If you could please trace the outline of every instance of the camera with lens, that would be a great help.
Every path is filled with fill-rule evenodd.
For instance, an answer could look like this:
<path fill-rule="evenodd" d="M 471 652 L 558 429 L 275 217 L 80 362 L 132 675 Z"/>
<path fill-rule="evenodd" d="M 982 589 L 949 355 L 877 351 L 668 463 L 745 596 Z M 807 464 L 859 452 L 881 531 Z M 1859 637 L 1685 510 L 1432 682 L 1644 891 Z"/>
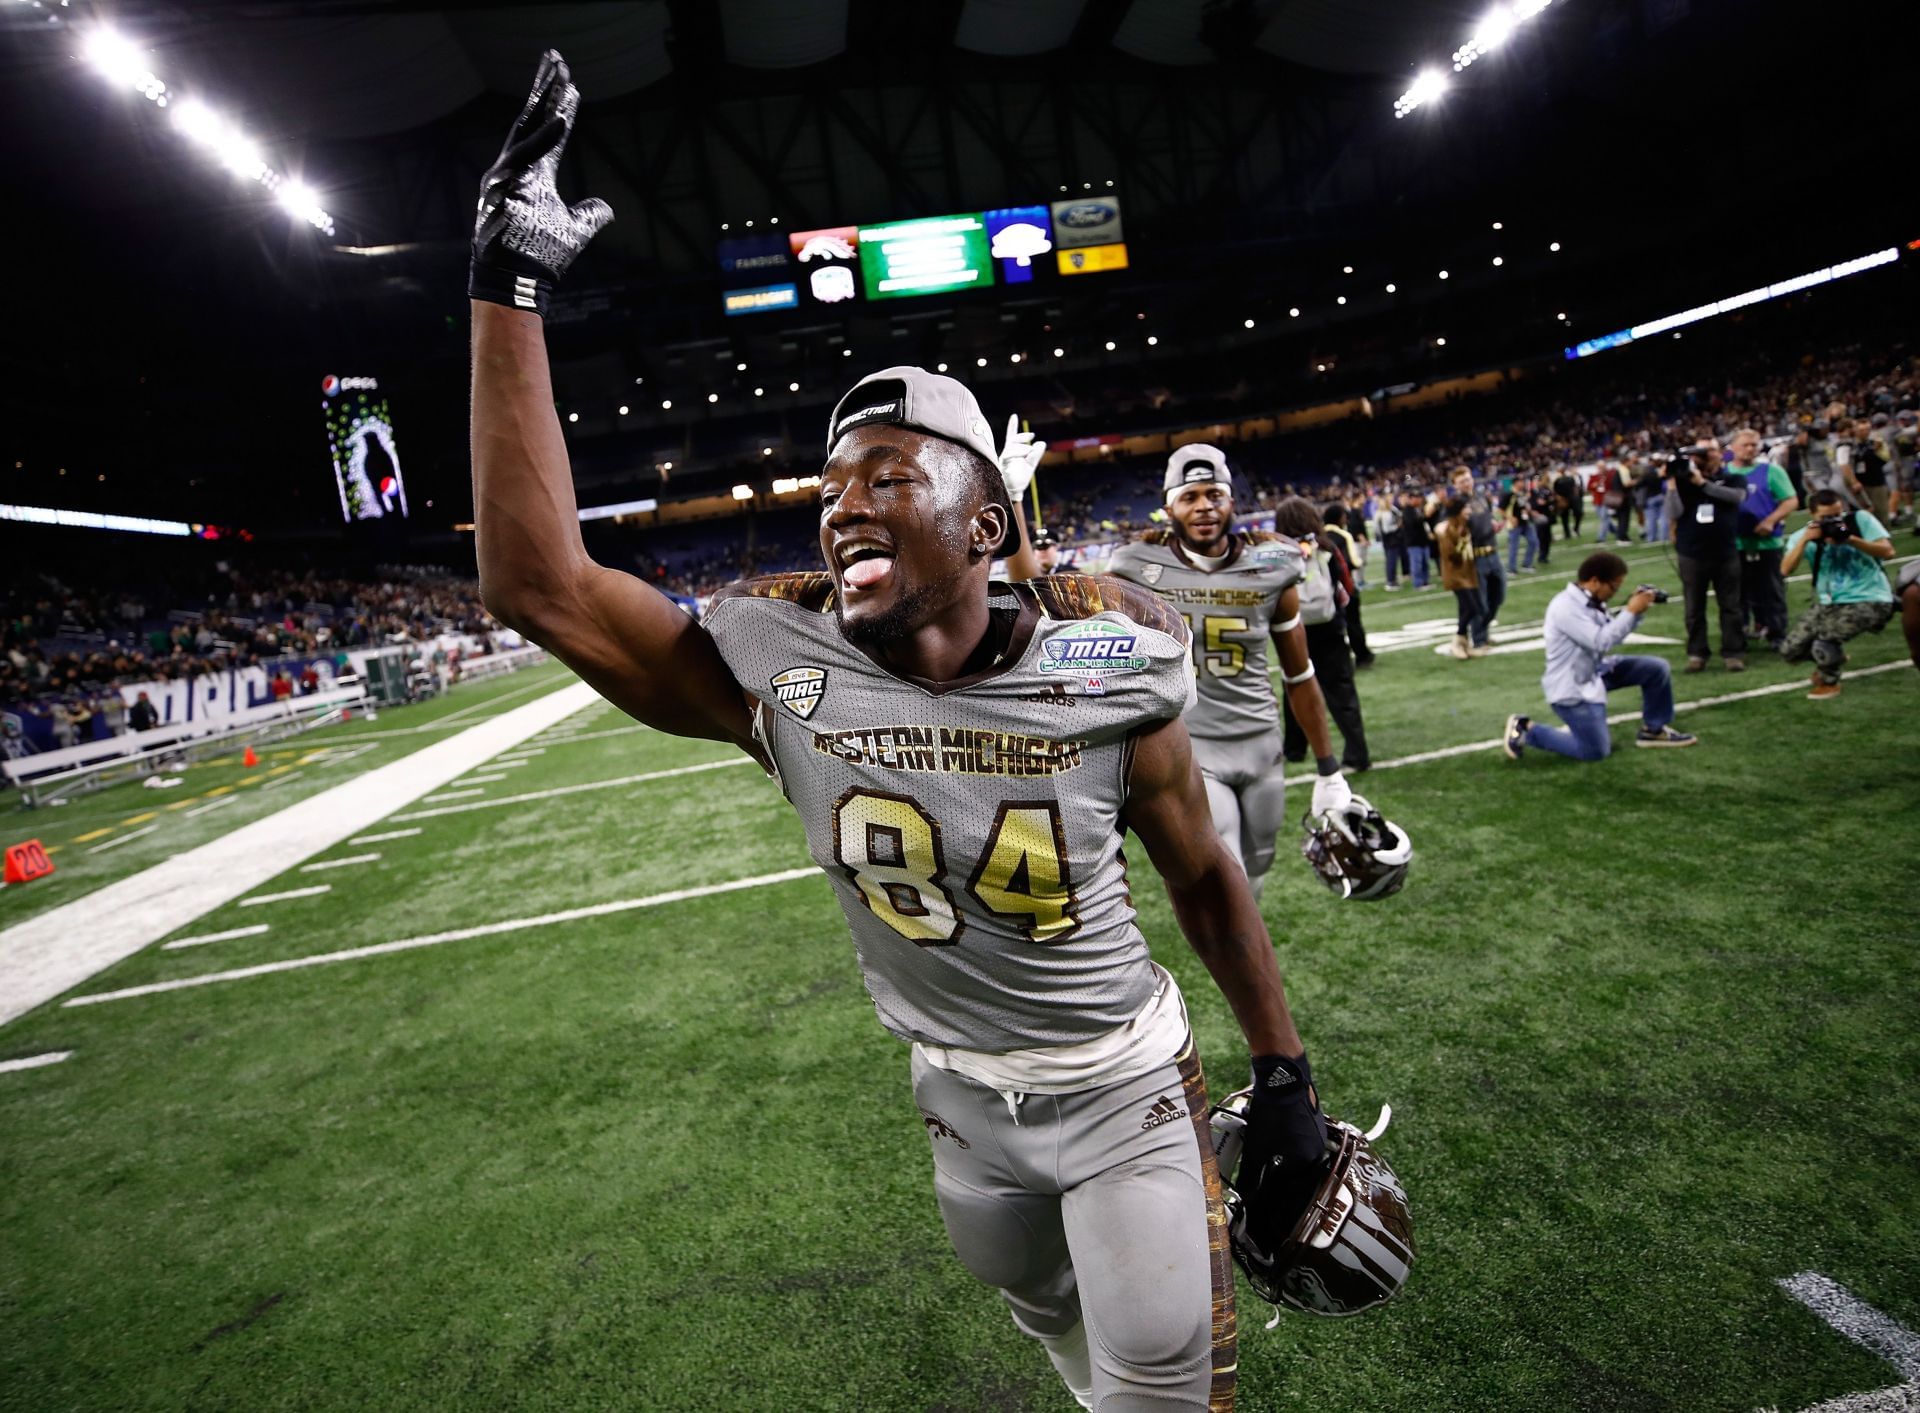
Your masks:
<path fill-rule="evenodd" d="M 1679 448 L 1669 453 L 1666 460 L 1667 475 L 1677 477 L 1686 474 L 1690 468 L 1697 468 L 1706 479 L 1718 479 L 1723 473 L 1723 467 L 1715 448 L 1706 444 L 1696 444 L 1690 447 Z"/>
<path fill-rule="evenodd" d="M 1844 513 L 1817 517 L 1811 522 L 1811 527 L 1824 542 L 1844 543 L 1851 537 L 1860 534 L 1858 521 L 1852 510 Z"/>
<path fill-rule="evenodd" d="M 1664 590 L 1649 584 L 1636 585 L 1635 593 L 1647 593 L 1651 595 L 1653 603 L 1657 605 L 1669 602 L 1669 594 Z"/>

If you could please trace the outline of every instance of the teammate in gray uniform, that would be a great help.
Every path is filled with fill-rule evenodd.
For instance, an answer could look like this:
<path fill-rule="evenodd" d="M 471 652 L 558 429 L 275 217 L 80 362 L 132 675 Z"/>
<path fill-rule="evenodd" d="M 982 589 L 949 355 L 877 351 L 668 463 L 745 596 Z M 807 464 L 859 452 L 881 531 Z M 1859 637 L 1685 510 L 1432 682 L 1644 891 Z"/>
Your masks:
<path fill-rule="evenodd" d="M 1263 889 L 1285 818 L 1281 724 L 1266 651 L 1271 640 L 1282 663 L 1281 679 L 1317 759 L 1318 773 L 1311 809 L 1316 816 L 1340 809 L 1351 795 L 1332 748 L 1324 705 L 1308 654 L 1296 591 L 1306 569 L 1300 545 L 1278 534 L 1233 531 L 1232 477 L 1223 453 L 1208 444 L 1189 444 L 1173 451 L 1162 483 L 1171 528 L 1152 530 L 1116 551 L 1107 572 L 1155 591 L 1187 619 L 1199 693 L 1186 719 L 1217 830 L 1249 877 L 1257 897 Z"/>
<path fill-rule="evenodd" d="M 913 1085 L 932 1150 L 939 1207 L 960 1260 L 1004 1294 L 1019 1327 L 1038 1338 L 1078 1401 L 1114 1413 L 1232 1407 L 1235 1369 L 1233 1284 L 1203 1081 L 1177 986 L 1151 961 L 1129 897 L 1121 841 L 1131 829 L 1163 876 L 1178 923 L 1224 994 L 1250 1044 L 1255 1096 L 1238 1177 L 1278 1212 L 1303 1211 L 1327 1164 L 1326 1129 L 1268 936 L 1243 873 L 1207 825 L 1207 802 L 1180 714 L 1192 694 L 1186 625 L 1157 599 L 1119 581 L 1061 574 L 1034 586 L 990 582 L 991 561 L 1015 526 L 987 423 L 958 382 L 902 366 L 863 378 L 833 412 L 820 491 L 820 544 L 827 572 L 752 580 L 720 594 L 701 625 L 642 581 L 592 562 L 581 540 L 565 443 L 556 417 L 541 320 L 553 283 L 611 213 L 598 203 L 564 206 L 552 178 L 579 101 L 558 55 L 548 52 L 524 112 L 483 186 L 473 251 L 473 457 L 478 559 L 487 606 L 640 720 L 670 733 L 732 741 L 767 767 L 803 818 L 810 847 L 839 896 L 880 1021 L 912 1046 Z"/>

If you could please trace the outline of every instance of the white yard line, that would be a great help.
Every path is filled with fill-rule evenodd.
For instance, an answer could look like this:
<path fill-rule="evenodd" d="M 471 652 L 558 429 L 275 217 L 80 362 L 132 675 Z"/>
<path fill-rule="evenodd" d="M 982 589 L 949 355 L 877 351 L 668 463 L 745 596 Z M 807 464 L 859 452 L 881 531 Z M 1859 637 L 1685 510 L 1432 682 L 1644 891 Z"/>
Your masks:
<path fill-rule="evenodd" d="M 461 786 L 479 786 L 497 782 L 508 777 L 501 773 L 493 773 L 467 776 L 454 783 Z"/>
<path fill-rule="evenodd" d="M 583 731 L 559 738 L 552 738 L 556 744 L 570 744 L 642 732 L 648 732 L 654 729 L 639 723 L 593 731 Z"/>
<path fill-rule="evenodd" d="M 239 797 L 232 794 L 218 797 L 194 808 L 186 811 L 184 817 L 194 817 L 236 802 Z"/>
<path fill-rule="evenodd" d="M 418 836 L 422 831 L 420 827 L 415 827 L 359 836 L 348 840 L 349 845 L 364 845 Z"/>
<path fill-rule="evenodd" d="M 331 884 L 321 884 L 301 888 L 243 898 L 238 901 L 238 906 L 249 907 L 325 894 L 331 891 Z"/>
<path fill-rule="evenodd" d="M 177 939 L 163 944 L 162 950 L 174 950 L 267 933 L 271 925 L 262 923 L 254 925 Z"/>
<path fill-rule="evenodd" d="M 499 759 L 504 760 L 525 760 L 545 753 L 546 748 L 539 746 L 522 746 L 514 749 L 511 753 L 503 754 Z"/>
<path fill-rule="evenodd" d="M 303 777 L 304 771 L 296 770 L 290 773 L 280 776 L 263 784 L 260 789 L 264 791 Z"/>
<path fill-rule="evenodd" d="M 525 766 L 532 763 L 531 759 L 523 758 L 511 758 L 509 759 L 499 759 L 486 763 L 490 769 L 506 770 Z"/>
<path fill-rule="evenodd" d="M 564 923 L 819 876 L 817 867 L 807 867 L 531 917 L 509 920 L 362 947 L 73 997 L 62 1003 L 70 1008 L 251 978 L 269 974 L 398 953 L 453 942 Z"/>
<path fill-rule="evenodd" d="M 467 804 L 409 811 L 391 816 L 396 821 L 406 821 L 532 802 L 583 792 L 614 788 L 719 769 L 756 764 L 748 756 L 734 758 L 525 793 Z"/>
<path fill-rule="evenodd" d="M 0 1061 L 0 1072 L 24 1070 L 38 1068 L 63 1062 L 71 1057 L 74 1051 L 58 1051 L 12 1060 Z"/>
<path fill-rule="evenodd" d="M 1780 1287 L 1848 1339 L 1891 1364 L 1909 1384 L 1920 1381 L 1920 1335 L 1867 1304 L 1833 1279 L 1810 1270 L 1779 1280 Z"/>
<path fill-rule="evenodd" d="M 479 796 L 486 792 L 481 787 L 471 789 L 457 789 L 424 796 L 425 801 L 430 804 Z M 399 816 L 403 818 L 409 816 Z"/>
<path fill-rule="evenodd" d="M 595 700 L 593 689 L 583 683 L 555 684 L 548 678 L 544 696 L 308 797 L 219 838 L 0 931 L 0 1025 L 62 994 L 97 973 L 363 831 Z"/>
<path fill-rule="evenodd" d="M 310 863 L 301 866 L 300 871 L 308 873 L 358 865 L 379 860 L 382 856 L 378 851 Z"/>
<path fill-rule="evenodd" d="M 1376 771 L 1412 765 L 1500 748 L 1504 745 L 1502 738 L 1496 738 L 1457 745 L 1374 763 L 1372 769 Z M 1683 713 L 1707 707 L 1767 696 L 1807 691 L 1810 686 L 1806 679 L 1696 700 L 1676 703 L 1676 713 Z M 1848 671 L 1845 675 L 1848 680 L 1891 671 L 1914 670 L 1911 662 L 1891 662 Z M 1641 712 L 1634 710 L 1610 714 L 1607 722 L 1614 724 L 1639 719 Z"/>
<path fill-rule="evenodd" d="M 91 855 L 110 850 L 133 840 L 152 833 L 158 828 L 158 824 L 151 824 L 86 850 Z"/>

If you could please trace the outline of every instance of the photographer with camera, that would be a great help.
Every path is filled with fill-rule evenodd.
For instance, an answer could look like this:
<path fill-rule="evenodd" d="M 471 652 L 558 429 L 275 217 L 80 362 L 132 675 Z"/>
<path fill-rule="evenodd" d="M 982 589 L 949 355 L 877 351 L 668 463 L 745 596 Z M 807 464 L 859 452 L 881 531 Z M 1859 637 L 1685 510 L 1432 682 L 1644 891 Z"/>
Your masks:
<path fill-rule="evenodd" d="M 1840 695 L 1840 668 L 1847 658 L 1842 644 L 1863 633 L 1880 631 L 1892 617 L 1896 606 L 1893 591 L 1879 562 L 1893 558 L 1895 551 L 1888 530 L 1867 510 L 1851 510 L 1838 490 L 1822 489 L 1812 495 L 1812 520 L 1789 540 L 1781 566 L 1783 574 L 1795 573 L 1803 557 L 1811 557 L 1815 604 L 1792 626 L 1777 648 L 1787 662 L 1811 660 L 1815 666 L 1810 700 L 1829 700 Z"/>
<path fill-rule="evenodd" d="M 1605 606 L 1623 586 L 1629 567 L 1617 553 L 1595 550 L 1581 562 L 1577 581 L 1564 588 L 1549 604 L 1545 621 L 1546 666 L 1542 679 L 1543 693 L 1565 728 L 1543 727 L 1522 713 L 1508 717 L 1503 746 L 1508 759 L 1518 760 L 1528 746 L 1582 761 L 1604 760 L 1613 750 L 1605 706 L 1609 691 L 1638 686 L 1642 695 L 1642 723 L 1635 740 L 1636 747 L 1688 747 L 1698 739 L 1671 726 L 1674 710 L 1670 668 L 1664 659 L 1652 656 L 1613 656 L 1651 605 L 1667 601 L 1665 592 L 1643 584 L 1631 594 L 1622 613 L 1610 613 Z"/>
<path fill-rule="evenodd" d="M 1760 458 L 1761 438 L 1755 428 L 1742 427 L 1733 434 L 1730 444 L 1733 457 L 1729 473 L 1744 477 L 1745 495 L 1737 511 L 1736 547 L 1741 558 L 1743 603 L 1760 633 L 1769 643 L 1777 644 L 1786 636 L 1787 610 L 1784 579 L 1780 568 L 1786 542 L 1781 526 L 1800 504 L 1786 470 Z"/>
<path fill-rule="evenodd" d="M 1682 581 L 1688 673 L 1703 671 L 1710 655 L 1705 600 L 1710 589 L 1717 601 L 1722 653 L 1727 671 L 1744 672 L 1746 644 L 1740 558 L 1736 541 L 1740 505 L 1746 494 L 1745 477 L 1725 474 L 1718 440 L 1709 438 L 1670 455 L 1665 472 L 1677 499 L 1674 532 L 1678 572 Z"/>

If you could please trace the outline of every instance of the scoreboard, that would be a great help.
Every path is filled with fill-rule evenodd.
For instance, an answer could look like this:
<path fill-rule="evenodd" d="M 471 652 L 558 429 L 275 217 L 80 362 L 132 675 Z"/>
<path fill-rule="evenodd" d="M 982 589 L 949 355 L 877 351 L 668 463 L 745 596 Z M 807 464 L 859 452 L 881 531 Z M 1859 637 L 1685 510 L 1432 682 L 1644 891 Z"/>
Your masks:
<path fill-rule="evenodd" d="M 1069 276 L 1128 269 L 1118 197 L 1104 196 L 861 226 L 846 225 L 720 242 L 724 312 L 730 316 L 803 308 L 814 310 L 866 300 L 875 301 L 1026 284 Z"/>

